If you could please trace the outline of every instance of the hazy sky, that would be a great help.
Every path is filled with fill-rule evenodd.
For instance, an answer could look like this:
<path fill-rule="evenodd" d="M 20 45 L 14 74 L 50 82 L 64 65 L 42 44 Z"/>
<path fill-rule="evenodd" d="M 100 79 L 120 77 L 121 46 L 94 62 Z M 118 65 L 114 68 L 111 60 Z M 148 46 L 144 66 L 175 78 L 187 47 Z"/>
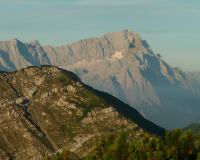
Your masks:
<path fill-rule="evenodd" d="M 49 44 L 53 46 L 57 46 L 66 45 L 81 39 L 93 37 L 99 37 L 108 32 L 115 31 L 119 31 L 123 29 L 128 29 L 134 32 L 138 32 L 143 40 L 145 38 L 155 53 L 160 53 L 167 62 L 174 67 L 178 66 L 185 70 L 191 71 L 200 70 L 200 0 L 0 0 L 0 41 L 10 40 L 16 38 L 23 42 L 32 41 L 36 39 L 40 42 L 42 46 Z"/>

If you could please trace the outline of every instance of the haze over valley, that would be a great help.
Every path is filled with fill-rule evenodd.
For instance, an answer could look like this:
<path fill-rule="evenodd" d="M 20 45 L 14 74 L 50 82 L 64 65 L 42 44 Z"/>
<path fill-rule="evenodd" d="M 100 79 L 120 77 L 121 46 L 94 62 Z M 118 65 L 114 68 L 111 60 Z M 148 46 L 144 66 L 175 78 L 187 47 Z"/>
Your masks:
<path fill-rule="evenodd" d="M 42 0 L 0 0 L 0 147 L 0 160 L 120 160 L 145 160 L 149 159 L 176 160 L 200 160 L 200 49 L 199 45 L 200 39 L 200 5 L 199 0 L 186 1 L 160 0 Z"/>
<path fill-rule="evenodd" d="M 165 61 L 160 54 L 155 54 L 146 41 L 141 39 L 138 33 L 127 30 L 123 30 L 118 32 L 111 32 L 106 34 L 99 38 L 91 38 L 78 41 L 69 45 L 54 48 L 49 45 L 42 47 L 38 41 L 24 43 L 16 39 L 9 41 L 0 42 L 0 59 L 1 65 L 0 70 L 5 71 L 13 71 L 30 66 L 38 66 L 46 64 L 50 65 L 54 65 L 73 72 L 78 75 L 83 82 L 97 89 L 108 93 L 118 98 L 139 111 L 144 117 L 158 125 L 167 129 L 182 128 L 192 123 L 200 123 L 200 115 L 199 100 L 200 88 L 199 84 L 195 78 L 184 72 L 179 68 L 174 68 Z"/>

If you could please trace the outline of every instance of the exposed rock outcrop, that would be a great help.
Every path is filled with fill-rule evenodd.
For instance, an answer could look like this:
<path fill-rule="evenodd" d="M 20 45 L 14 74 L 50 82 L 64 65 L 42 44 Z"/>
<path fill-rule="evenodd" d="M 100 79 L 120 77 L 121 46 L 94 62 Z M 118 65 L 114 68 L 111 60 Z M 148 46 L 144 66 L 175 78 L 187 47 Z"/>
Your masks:
<path fill-rule="evenodd" d="M 200 86 L 192 77 L 185 73 L 179 68 L 174 68 L 164 61 L 164 60 L 160 54 L 155 54 L 145 40 L 141 40 L 139 34 L 133 33 L 129 30 L 123 30 L 121 31 L 108 33 L 99 38 L 91 38 L 78 41 L 69 45 L 54 48 L 48 45 L 42 48 L 38 42 L 23 43 L 17 40 L 12 40 L 9 42 L 0 42 L 0 69 L 3 70 L 11 71 L 33 65 L 49 64 L 58 66 L 76 73 L 81 79 L 85 83 L 95 88 L 109 93 L 119 98 L 119 99 L 137 109 L 143 116 L 157 124 L 168 129 L 177 128 L 177 127 L 181 128 L 191 123 L 200 122 L 200 109 L 199 104 Z"/>
<path fill-rule="evenodd" d="M 13 73 L 1 72 L 0 75 L 0 159 L 33 160 L 43 159 L 46 154 L 53 154 L 65 147 L 74 152 L 80 157 L 84 157 L 87 153 L 91 151 L 94 144 L 100 137 L 110 132 L 118 133 L 118 132 L 123 130 L 127 132 L 129 140 L 139 140 L 146 132 L 159 135 L 163 137 L 166 131 L 145 119 L 134 109 L 112 96 L 94 89 L 81 83 L 78 77 L 73 73 L 51 66 L 43 66 L 41 67 L 30 67 Z M 127 111 L 123 113 L 126 109 Z"/>

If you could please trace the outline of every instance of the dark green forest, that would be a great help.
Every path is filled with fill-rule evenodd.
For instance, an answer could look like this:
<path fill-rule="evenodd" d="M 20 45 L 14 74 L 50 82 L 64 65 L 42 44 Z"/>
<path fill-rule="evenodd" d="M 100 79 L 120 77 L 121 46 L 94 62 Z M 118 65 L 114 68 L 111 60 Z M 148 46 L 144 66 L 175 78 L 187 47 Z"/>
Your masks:
<path fill-rule="evenodd" d="M 85 158 L 82 158 L 82 160 L 200 160 L 200 132 L 198 136 L 195 136 L 193 130 L 189 130 L 183 133 L 181 129 L 177 129 L 170 131 L 166 131 L 165 140 L 160 137 L 152 136 L 147 134 L 139 141 L 133 141 L 131 142 L 127 140 L 126 132 L 121 132 L 117 135 L 111 133 L 106 136 L 101 138 L 99 142 L 95 144 L 94 148 L 92 153 L 88 154 Z M 44 160 L 71 160 L 80 159 L 76 157 L 70 152 L 66 149 L 62 149 L 64 150 L 56 156 L 52 157 L 48 155 L 46 157 Z"/>

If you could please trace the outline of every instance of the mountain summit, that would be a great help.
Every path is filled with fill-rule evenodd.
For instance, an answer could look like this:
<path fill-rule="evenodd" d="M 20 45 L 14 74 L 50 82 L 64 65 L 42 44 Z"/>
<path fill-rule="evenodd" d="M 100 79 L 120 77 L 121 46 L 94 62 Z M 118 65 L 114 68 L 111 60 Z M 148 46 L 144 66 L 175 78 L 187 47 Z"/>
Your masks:
<path fill-rule="evenodd" d="M 75 152 L 78 156 L 83 157 L 89 152 L 91 152 L 94 144 L 96 142 L 103 136 L 111 132 L 116 134 L 122 131 L 126 131 L 128 138 L 132 141 L 139 140 L 147 133 L 155 134 L 164 137 L 165 131 L 164 129 L 147 120 L 142 116 L 133 108 L 122 102 L 116 98 L 106 93 L 98 91 L 82 83 L 76 75 L 72 73 L 54 66 L 41 66 L 39 67 L 29 67 L 13 73 L 0 72 L 0 143 L 0 159 L 16 159 L 25 160 L 30 159 L 39 160 L 44 159 L 45 154 L 51 154 L 56 153 L 62 150 L 62 148 L 67 147 L 70 151 Z"/>
<path fill-rule="evenodd" d="M 194 122 L 199 123 L 200 121 L 200 110 L 199 106 L 200 102 L 199 98 L 200 92 L 200 86 L 195 80 L 186 73 L 182 72 L 179 68 L 173 68 L 166 62 L 164 60 L 160 54 L 155 54 L 145 40 L 141 40 L 140 35 L 129 30 L 123 30 L 119 32 L 111 32 L 106 34 L 99 38 L 91 38 L 78 41 L 69 45 L 54 48 L 49 45 L 42 48 L 39 43 L 32 42 L 28 43 L 17 42 L 13 47 L 13 42 L 0 42 L 0 69 L 2 70 L 11 71 L 20 69 L 32 65 L 38 66 L 44 64 L 49 64 L 58 66 L 76 73 L 81 79 L 85 83 L 99 90 L 107 92 L 117 97 L 121 100 L 135 108 L 146 118 L 167 129 L 178 128 L 178 127 L 182 128 Z"/>

